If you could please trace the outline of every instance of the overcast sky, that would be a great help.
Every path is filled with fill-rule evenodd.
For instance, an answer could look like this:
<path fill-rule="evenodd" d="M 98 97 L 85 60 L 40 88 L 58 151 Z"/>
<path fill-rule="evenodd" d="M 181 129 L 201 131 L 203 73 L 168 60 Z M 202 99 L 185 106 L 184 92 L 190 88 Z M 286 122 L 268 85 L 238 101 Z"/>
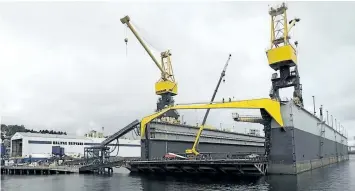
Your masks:
<path fill-rule="evenodd" d="M 0 108 L 3 124 L 22 124 L 29 128 L 63 130 L 69 133 L 81 135 L 90 130 L 105 127 L 105 134 L 111 134 L 134 120 L 150 114 L 155 110 L 157 97 L 154 91 L 154 84 L 159 78 L 159 71 L 133 35 L 120 21 L 121 16 L 129 15 L 140 33 L 152 47 L 157 57 L 162 50 L 171 49 L 175 78 L 178 82 L 179 95 L 175 96 L 176 103 L 209 101 L 229 52 L 232 57 L 226 76 L 226 81 L 220 88 L 216 100 L 231 97 L 238 99 L 246 99 L 267 97 L 271 86 L 270 78 L 273 71 L 268 65 L 265 50 L 269 47 L 270 29 L 270 20 L 267 2 L 183 3 L 102 3 L 86 2 L 38 3 L 1 3 L 0 10 Z M 288 18 L 301 17 L 301 22 L 294 27 L 293 38 L 299 40 L 299 66 L 305 106 L 308 110 L 313 110 L 312 95 L 316 96 L 317 108 L 321 104 L 347 128 L 350 135 L 355 136 L 355 78 L 354 74 L 355 46 L 355 2 L 314 2 L 289 2 Z M 207 123 L 217 127 L 228 128 L 234 127 L 235 131 L 244 132 L 247 126 L 234 123 L 231 117 L 232 110 L 213 110 Z M 184 115 L 184 119 L 192 123 L 201 122 L 204 111 L 179 111 Z M 281 97 L 292 97 L 292 91 L 286 91 Z M 128 38 L 127 55 L 124 40 L 126 33 Z"/>

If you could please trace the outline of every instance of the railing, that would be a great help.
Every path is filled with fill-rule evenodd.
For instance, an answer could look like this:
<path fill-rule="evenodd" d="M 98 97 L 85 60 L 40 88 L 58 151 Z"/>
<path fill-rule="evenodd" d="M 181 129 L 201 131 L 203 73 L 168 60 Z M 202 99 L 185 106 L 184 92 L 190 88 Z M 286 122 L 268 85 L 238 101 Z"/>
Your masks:
<path fill-rule="evenodd" d="M 187 161 L 204 161 L 229 160 L 241 160 L 255 162 L 267 162 L 267 157 L 264 156 L 251 153 L 199 153 L 201 154 L 197 156 L 186 154 L 176 154 L 182 157 L 167 158 L 161 157 L 156 157 L 149 160 L 150 161 L 167 161 L 171 160 L 178 161 L 180 160 L 183 161 L 189 160 Z M 140 159 L 129 160 L 129 162 L 132 162 L 147 161 L 147 159 L 143 159 L 139 158 Z"/>

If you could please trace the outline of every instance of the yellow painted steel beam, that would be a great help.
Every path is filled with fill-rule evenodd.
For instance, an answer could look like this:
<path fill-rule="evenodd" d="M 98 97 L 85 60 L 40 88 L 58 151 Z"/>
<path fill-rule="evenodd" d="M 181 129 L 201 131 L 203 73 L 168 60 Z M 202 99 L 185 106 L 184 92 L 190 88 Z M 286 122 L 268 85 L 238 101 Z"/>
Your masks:
<path fill-rule="evenodd" d="M 141 120 L 141 135 L 142 139 L 145 135 L 145 133 L 146 125 L 153 120 L 158 117 L 162 115 L 168 111 L 174 109 L 226 109 L 231 108 L 246 109 L 265 109 L 270 116 L 282 127 L 284 125 L 283 122 L 280 109 L 280 103 L 277 101 L 267 98 L 261 98 L 263 99 L 259 99 L 245 100 L 228 102 L 220 103 L 215 103 L 209 104 L 211 103 L 200 104 L 178 105 L 172 106 L 164 109 L 159 112 L 153 114 L 145 117 Z"/>

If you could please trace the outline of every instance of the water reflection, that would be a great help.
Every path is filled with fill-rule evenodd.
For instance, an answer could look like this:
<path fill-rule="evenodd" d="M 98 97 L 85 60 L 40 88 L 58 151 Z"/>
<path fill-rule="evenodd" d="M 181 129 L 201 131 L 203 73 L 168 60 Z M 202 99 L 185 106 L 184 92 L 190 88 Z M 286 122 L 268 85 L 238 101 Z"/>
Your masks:
<path fill-rule="evenodd" d="M 147 191 L 184 191 L 194 190 L 213 191 L 244 190 L 266 191 L 270 190 L 275 191 L 329 191 L 346 191 L 355 190 L 355 157 L 351 157 L 349 162 L 331 165 L 327 167 L 314 170 L 295 176 L 276 175 L 261 177 L 251 177 L 247 178 L 239 177 L 213 177 L 191 176 L 175 177 L 160 175 L 141 176 L 127 174 L 127 172 L 122 172 L 109 176 L 87 175 L 71 175 L 31 176 L 1 176 L 1 186 L 3 190 L 28 191 L 48 190 L 57 191 L 127 191 L 136 191 L 140 190 Z"/>
<path fill-rule="evenodd" d="M 349 160 L 351 161 L 338 164 L 334 164 L 324 168 L 315 169 L 315 170 L 302 173 L 298 175 L 273 175 L 262 177 L 209 177 L 193 176 L 175 177 L 159 175 L 147 175 L 143 176 L 131 175 L 129 176 L 139 178 L 142 184 L 142 190 L 146 191 L 163 190 L 175 191 L 186 190 L 202 190 L 206 191 L 215 190 L 252 190 L 293 191 L 313 190 L 316 191 L 324 190 L 339 191 L 355 190 L 355 184 L 352 180 L 355 182 L 355 173 L 350 173 L 355 171 L 355 159 L 353 158 Z"/>
<path fill-rule="evenodd" d="M 140 176 L 142 183 L 142 187 L 143 191 L 164 190 L 174 191 L 189 190 L 202 190 L 206 191 L 215 190 L 268 190 L 268 186 L 265 182 L 264 177 L 256 177 L 246 178 L 238 177 L 240 178 L 232 177 L 205 177 L 193 176 L 178 177 L 151 175 Z"/>

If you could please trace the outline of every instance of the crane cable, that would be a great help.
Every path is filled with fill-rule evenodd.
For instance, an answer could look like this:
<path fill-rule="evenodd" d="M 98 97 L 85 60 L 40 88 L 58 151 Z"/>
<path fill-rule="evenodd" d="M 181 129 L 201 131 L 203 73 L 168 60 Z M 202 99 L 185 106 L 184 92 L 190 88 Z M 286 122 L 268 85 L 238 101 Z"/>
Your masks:
<path fill-rule="evenodd" d="M 131 25 L 135 28 L 137 32 L 145 34 L 145 35 L 140 36 L 143 40 L 150 48 L 150 49 L 156 53 L 158 52 L 158 53 L 162 52 L 162 51 L 161 47 L 156 47 L 152 45 L 154 44 L 149 41 L 148 40 L 146 36 L 149 36 L 149 32 L 148 32 L 145 30 L 139 27 L 135 22 L 131 21 L 130 20 Z"/>
<path fill-rule="evenodd" d="M 128 49 L 128 41 L 127 30 L 128 26 L 126 26 L 124 30 L 125 30 L 124 33 L 125 33 L 125 37 L 124 41 L 126 45 L 126 59 L 128 57 L 127 53 Z"/>
<path fill-rule="evenodd" d="M 124 41 L 126 45 L 125 50 L 126 48 L 126 60 L 128 60 L 128 33 L 127 31 L 129 27 L 128 26 L 127 24 L 124 30 L 124 33 L 125 37 Z M 151 43 L 145 38 L 143 37 L 145 36 L 141 36 L 141 37 L 146 44 L 150 47 L 151 51 L 153 51 L 153 54 L 158 52 L 162 52 L 163 51 L 158 51 L 160 50 L 151 44 L 153 43 Z M 134 23 L 135 22 L 130 21 L 131 25 L 133 25 L 137 32 L 138 31 L 145 31 L 141 29 Z M 146 31 L 145 33 L 147 33 Z M 161 62 L 160 64 L 162 64 Z"/>

